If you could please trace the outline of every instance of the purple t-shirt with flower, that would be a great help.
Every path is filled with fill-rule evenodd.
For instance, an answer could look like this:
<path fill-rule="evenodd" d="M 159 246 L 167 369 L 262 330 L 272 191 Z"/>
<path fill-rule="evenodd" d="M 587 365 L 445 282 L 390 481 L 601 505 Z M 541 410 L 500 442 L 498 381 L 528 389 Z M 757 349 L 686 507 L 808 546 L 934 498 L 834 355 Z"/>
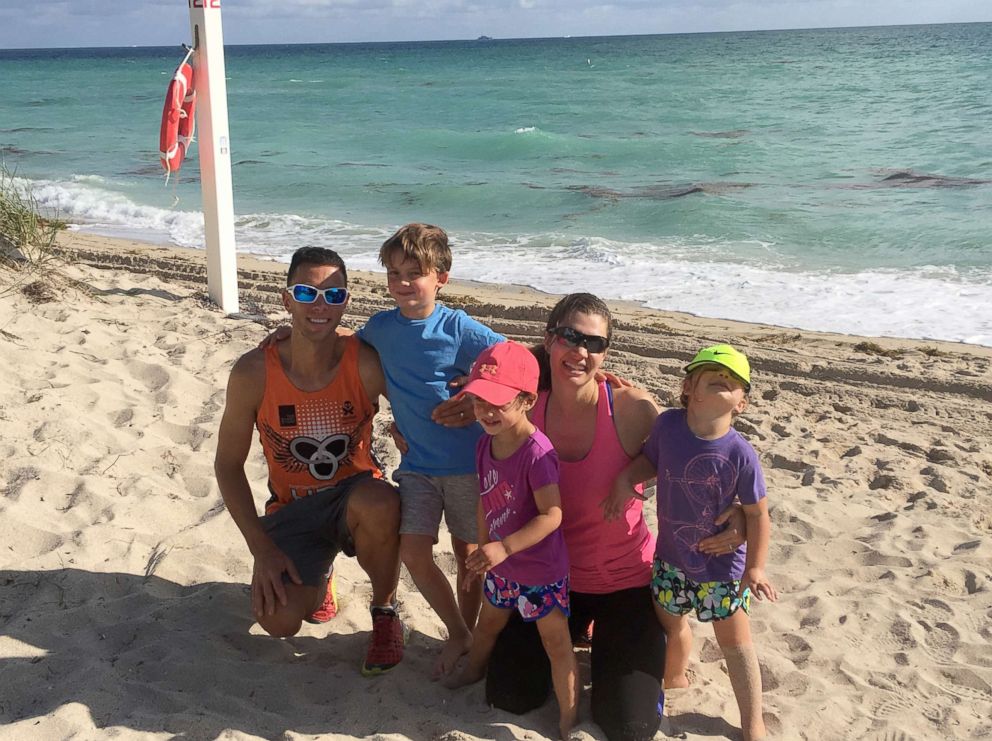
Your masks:
<path fill-rule="evenodd" d="M 698 582 L 739 580 L 743 576 L 746 559 L 746 546 L 742 545 L 730 554 L 708 555 L 697 550 L 698 541 L 722 530 L 723 526 L 715 526 L 713 520 L 738 498 L 742 504 L 754 504 L 766 496 L 765 482 L 757 454 L 748 442 L 733 428 L 718 440 L 706 440 L 696 437 L 689 428 L 684 408 L 664 412 L 658 417 L 642 451 L 657 469 L 658 536 L 655 556 L 679 568 L 692 580 Z"/>
<path fill-rule="evenodd" d="M 559 482 L 559 465 L 557 455 L 549 439 L 537 429 L 508 459 L 494 460 L 491 451 L 491 436 L 483 435 L 478 444 L 476 459 L 480 482 L 480 496 L 490 541 L 501 540 L 522 528 L 540 513 L 533 495 L 534 491 Z M 557 529 L 531 547 L 512 554 L 502 563 L 492 569 L 492 573 L 526 586 L 539 586 L 556 583 L 568 575 L 569 565 L 561 528 Z"/>

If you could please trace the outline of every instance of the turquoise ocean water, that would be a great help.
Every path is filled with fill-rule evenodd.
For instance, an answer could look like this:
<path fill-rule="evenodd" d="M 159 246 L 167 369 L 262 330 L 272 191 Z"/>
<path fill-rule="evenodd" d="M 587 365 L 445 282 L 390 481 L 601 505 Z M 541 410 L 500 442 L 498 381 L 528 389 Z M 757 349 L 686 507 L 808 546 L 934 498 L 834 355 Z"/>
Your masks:
<path fill-rule="evenodd" d="M 992 24 L 565 39 L 228 47 L 226 54 L 238 248 L 282 259 L 303 243 L 334 247 L 356 268 L 375 268 L 378 245 L 397 225 L 416 219 L 444 225 L 454 238 L 454 277 L 526 284 L 557 293 L 577 289 L 701 315 L 862 334 L 936 338 L 992 344 Z M 0 148 L 3 160 L 39 201 L 82 229 L 186 246 L 203 247 L 196 147 L 178 177 L 166 185 L 157 160 L 159 120 L 167 81 L 183 53 L 176 48 L 0 50 Z"/>

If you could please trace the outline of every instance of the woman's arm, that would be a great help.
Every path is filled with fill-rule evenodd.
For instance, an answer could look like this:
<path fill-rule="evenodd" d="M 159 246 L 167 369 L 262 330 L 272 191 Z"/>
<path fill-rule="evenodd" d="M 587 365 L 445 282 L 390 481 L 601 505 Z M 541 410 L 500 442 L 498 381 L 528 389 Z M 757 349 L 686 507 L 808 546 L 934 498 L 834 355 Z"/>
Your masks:
<path fill-rule="evenodd" d="M 628 456 L 633 459 L 638 456 L 645 441 L 648 437 L 660 412 L 660 408 L 654 398 L 647 391 L 635 387 L 613 388 L 614 406 L 614 422 L 621 445 Z"/>
<path fill-rule="evenodd" d="M 635 491 L 635 486 L 654 477 L 656 473 L 655 467 L 645 455 L 640 454 L 619 474 L 614 482 L 611 493 L 601 503 L 605 520 L 615 520 L 622 515 L 631 498 L 646 499 Z"/>
<path fill-rule="evenodd" d="M 747 541 L 748 523 L 742 505 L 735 502 L 718 516 L 713 522 L 717 525 L 727 524 L 722 531 L 699 541 L 697 547 L 700 552 L 710 555 L 726 554 Z"/>

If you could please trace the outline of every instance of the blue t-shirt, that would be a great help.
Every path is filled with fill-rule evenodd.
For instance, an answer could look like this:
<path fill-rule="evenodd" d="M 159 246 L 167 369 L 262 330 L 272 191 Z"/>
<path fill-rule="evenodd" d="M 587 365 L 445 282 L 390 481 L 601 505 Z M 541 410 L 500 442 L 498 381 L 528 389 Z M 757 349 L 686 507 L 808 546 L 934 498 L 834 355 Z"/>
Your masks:
<path fill-rule="evenodd" d="M 506 339 L 460 310 L 454 310 L 439 304 L 427 319 L 407 319 L 398 308 L 374 314 L 357 334 L 378 352 L 387 385 L 387 393 L 395 421 L 410 448 L 400 463 L 400 469 L 435 476 L 470 474 L 475 472 L 475 447 L 483 429 L 477 424 L 461 428 L 447 428 L 430 420 L 433 409 L 453 394 L 449 384 L 455 377 L 468 374 L 475 359 L 482 350 Z"/>
<path fill-rule="evenodd" d="M 733 428 L 717 440 L 704 440 L 695 436 L 688 427 L 685 409 L 673 409 L 665 412 L 658 417 L 642 451 L 657 469 L 658 534 L 656 556 L 681 569 L 695 582 L 738 580 L 742 578 L 746 560 L 746 546 L 742 545 L 731 554 L 707 555 L 697 550 L 698 541 L 719 531 L 724 527 L 714 525 L 713 520 L 737 498 L 744 504 L 754 504 L 766 496 L 765 482 L 757 454 L 748 442 Z"/>

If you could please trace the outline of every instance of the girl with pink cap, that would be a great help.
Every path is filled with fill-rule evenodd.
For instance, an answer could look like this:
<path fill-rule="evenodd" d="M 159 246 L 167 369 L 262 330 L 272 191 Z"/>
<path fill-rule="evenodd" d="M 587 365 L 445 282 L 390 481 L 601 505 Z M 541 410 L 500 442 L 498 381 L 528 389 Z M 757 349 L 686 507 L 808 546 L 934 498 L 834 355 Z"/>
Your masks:
<path fill-rule="evenodd" d="M 565 739 L 576 722 L 578 689 L 577 668 L 569 632 L 568 559 L 560 527 L 562 517 L 558 458 L 549 440 L 527 417 L 537 398 L 539 364 L 529 349 L 515 342 L 496 343 L 479 355 L 463 393 L 472 399 L 475 415 L 486 433 L 478 443 L 476 459 L 480 481 L 479 522 L 479 547 L 465 560 L 471 578 L 484 577 L 484 602 L 465 667 L 444 683 L 451 689 L 483 679 L 496 639 L 515 610 L 525 622 L 535 622 L 551 666 L 552 680 L 560 711 L 559 733 Z"/>

